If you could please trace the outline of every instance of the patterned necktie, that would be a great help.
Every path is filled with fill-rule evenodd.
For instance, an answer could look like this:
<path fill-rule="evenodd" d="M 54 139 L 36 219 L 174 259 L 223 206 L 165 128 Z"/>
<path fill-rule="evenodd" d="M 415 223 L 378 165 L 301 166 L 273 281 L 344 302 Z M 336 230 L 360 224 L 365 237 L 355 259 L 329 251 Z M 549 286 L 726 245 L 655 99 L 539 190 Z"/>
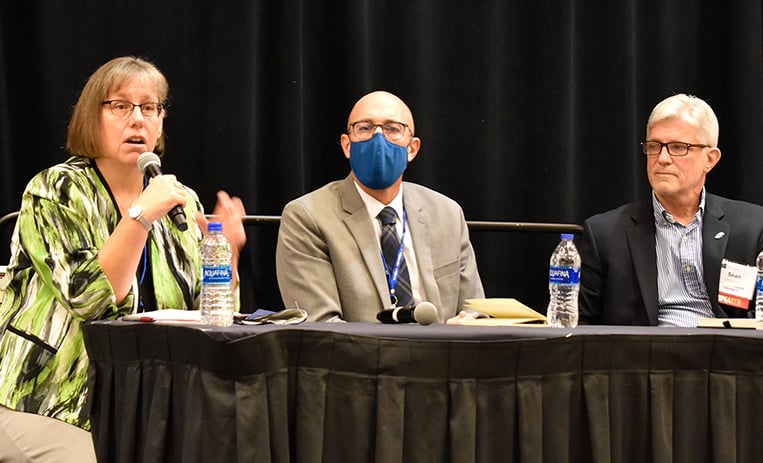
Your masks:
<path fill-rule="evenodd" d="M 387 274 L 388 278 L 393 271 L 399 248 L 400 248 L 400 241 L 395 226 L 397 215 L 395 211 L 392 207 L 386 207 L 379 213 L 378 217 L 382 225 L 381 246 L 386 263 Z M 401 307 L 406 306 L 412 306 L 413 302 L 410 279 L 407 266 L 404 257 L 400 265 L 395 293 L 397 297 L 397 306 Z"/>

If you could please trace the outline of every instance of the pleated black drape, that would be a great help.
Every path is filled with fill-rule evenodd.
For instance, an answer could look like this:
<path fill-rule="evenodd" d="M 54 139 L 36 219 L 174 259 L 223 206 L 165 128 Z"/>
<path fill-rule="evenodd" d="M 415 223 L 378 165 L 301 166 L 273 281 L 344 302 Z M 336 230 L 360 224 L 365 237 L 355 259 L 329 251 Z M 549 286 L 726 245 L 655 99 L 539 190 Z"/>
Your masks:
<path fill-rule="evenodd" d="M 679 91 L 699 95 L 712 105 L 720 118 L 723 159 L 709 178 L 708 189 L 714 193 L 758 203 L 763 199 L 755 174 L 763 169 L 759 135 L 763 133 L 761 4 L 758 0 L 718 1 L 618 1 L 533 2 L 497 0 L 459 2 L 427 0 L 248 1 L 212 2 L 198 0 L 29 2 L 17 0 L 0 5 L 0 214 L 17 209 L 25 183 L 39 170 L 64 159 L 65 132 L 70 111 L 86 78 L 102 63 L 118 55 L 133 54 L 153 60 L 170 80 L 171 107 L 165 125 L 167 152 L 163 167 L 197 190 L 208 209 L 218 188 L 243 197 L 249 214 L 279 214 L 285 202 L 346 174 L 349 167 L 337 144 L 353 102 L 367 91 L 384 88 L 401 96 L 412 107 L 423 149 L 405 177 L 443 192 L 462 203 L 467 219 L 582 223 L 584 218 L 648 193 L 643 156 L 638 152 L 648 113 L 659 100 Z M 482 232 L 472 235 L 488 296 L 513 296 L 545 311 L 547 263 L 557 235 Z M 280 306 L 274 274 L 275 226 L 249 228 L 250 278 L 258 306 Z M 0 261 L 7 261 L 7 245 L 0 246 Z"/>
<path fill-rule="evenodd" d="M 570 333 L 549 328 L 506 328 L 398 325 L 308 323 L 289 327 L 241 327 L 210 329 L 157 323 L 140 325 L 118 322 L 97 322 L 83 327 L 90 358 L 91 419 L 98 456 L 111 463 L 134 462 L 383 462 L 420 463 L 567 462 L 571 463 L 760 462 L 758 437 L 763 429 L 763 405 L 751 398 L 763 393 L 763 344 L 754 330 L 669 329 L 646 327 L 582 327 Z"/>

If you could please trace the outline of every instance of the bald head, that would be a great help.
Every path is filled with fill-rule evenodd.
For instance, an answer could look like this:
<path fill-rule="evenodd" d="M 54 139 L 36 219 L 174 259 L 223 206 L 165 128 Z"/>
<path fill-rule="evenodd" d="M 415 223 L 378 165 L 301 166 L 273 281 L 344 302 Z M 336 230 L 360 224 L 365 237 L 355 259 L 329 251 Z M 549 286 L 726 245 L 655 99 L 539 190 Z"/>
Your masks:
<path fill-rule="evenodd" d="M 413 134 L 415 130 L 412 112 L 402 100 L 393 94 L 385 91 L 374 91 L 363 96 L 357 101 L 349 115 L 347 124 L 349 129 L 350 124 L 361 120 L 402 122 L 406 124 Z"/>

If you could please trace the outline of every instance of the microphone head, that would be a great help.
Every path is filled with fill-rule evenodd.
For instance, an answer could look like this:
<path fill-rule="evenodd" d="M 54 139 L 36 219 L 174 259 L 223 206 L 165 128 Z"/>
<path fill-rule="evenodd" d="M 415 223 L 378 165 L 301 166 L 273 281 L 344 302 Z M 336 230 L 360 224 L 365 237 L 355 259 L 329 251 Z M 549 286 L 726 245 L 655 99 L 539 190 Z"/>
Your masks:
<path fill-rule="evenodd" d="M 140 173 L 145 173 L 147 166 L 154 165 L 160 168 L 161 164 L 160 158 L 155 153 L 151 152 L 143 152 L 139 157 L 137 161 L 137 166 Z"/>
<path fill-rule="evenodd" d="M 437 321 L 438 317 L 438 313 L 436 307 L 432 303 L 427 301 L 423 301 L 416 306 L 413 313 L 415 321 L 421 325 L 428 325 L 433 323 Z"/>

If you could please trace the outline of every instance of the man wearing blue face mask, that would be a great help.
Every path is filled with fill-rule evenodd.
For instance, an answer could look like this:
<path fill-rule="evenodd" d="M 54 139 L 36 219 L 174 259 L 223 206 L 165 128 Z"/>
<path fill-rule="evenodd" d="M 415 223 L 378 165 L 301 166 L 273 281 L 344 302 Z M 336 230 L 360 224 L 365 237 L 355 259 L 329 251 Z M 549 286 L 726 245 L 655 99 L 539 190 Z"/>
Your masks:
<path fill-rule="evenodd" d="M 466 298 L 483 298 L 484 293 L 462 210 L 454 201 L 423 186 L 403 181 L 403 171 L 419 152 L 421 140 L 414 136 L 415 127 L 410 109 L 396 96 L 384 91 L 376 91 L 363 96 L 354 106 L 348 119 L 347 133 L 341 135 L 340 143 L 352 169 L 350 175 L 290 202 L 283 210 L 276 253 L 276 267 L 279 287 L 284 304 L 288 307 L 298 306 L 307 310 L 311 321 L 376 321 L 378 312 L 393 307 L 412 307 L 427 300 L 437 307 L 440 322 L 456 316 Z"/>

